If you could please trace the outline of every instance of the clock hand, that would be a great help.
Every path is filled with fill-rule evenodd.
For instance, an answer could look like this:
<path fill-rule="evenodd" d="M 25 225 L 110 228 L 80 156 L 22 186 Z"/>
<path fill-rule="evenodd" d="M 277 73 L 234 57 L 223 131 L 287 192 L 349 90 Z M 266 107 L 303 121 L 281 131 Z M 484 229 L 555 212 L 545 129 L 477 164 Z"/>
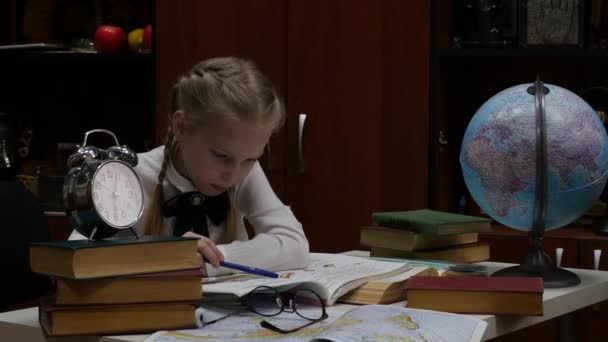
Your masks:
<path fill-rule="evenodd" d="M 112 192 L 112 189 L 111 189 L 103 183 L 101 182 L 99 182 L 100 185 L 108 190 Z"/>

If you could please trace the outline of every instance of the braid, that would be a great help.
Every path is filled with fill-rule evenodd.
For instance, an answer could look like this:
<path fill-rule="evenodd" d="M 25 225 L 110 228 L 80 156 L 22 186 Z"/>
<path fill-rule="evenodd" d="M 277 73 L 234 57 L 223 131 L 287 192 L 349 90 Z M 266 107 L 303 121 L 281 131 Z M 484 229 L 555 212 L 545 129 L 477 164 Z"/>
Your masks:
<path fill-rule="evenodd" d="M 169 165 L 175 146 L 175 141 L 172 129 L 171 121 L 170 121 L 165 142 L 165 146 L 162 166 L 158 176 L 158 183 L 155 188 L 151 203 L 151 208 L 148 214 L 147 223 L 145 230 L 145 235 L 159 235 L 163 232 L 164 216 L 162 215 L 163 211 L 162 204 L 163 206 L 164 198 L 163 183 L 166 176 L 167 169 Z"/>
<path fill-rule="evenodd" d="M 233 187 L 228 190 L 228 195 L 230 203 L 230 207 L 227 218 L 225 222 L 224 230 L 224 234 L 221 240 L 221 243 L 226 244 L 235 241 L 237 238 L 237 219 L 236 200 L 235 202 L 236 194 L 236 189 Z"/>

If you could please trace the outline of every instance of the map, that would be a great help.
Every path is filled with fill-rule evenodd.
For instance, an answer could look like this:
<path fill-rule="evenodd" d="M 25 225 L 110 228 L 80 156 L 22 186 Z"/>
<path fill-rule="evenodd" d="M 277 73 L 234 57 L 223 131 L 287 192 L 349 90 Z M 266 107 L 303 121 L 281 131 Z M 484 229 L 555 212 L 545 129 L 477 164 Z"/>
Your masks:
<path fill-rule="evenodd" d="M 481 341 L 487 325 L 484 321 L 468 316 L 432 311 L 407 308 L 395 305 L 371 305 L 359 306 L 341 305 L 328 308 L 330 318 L 291 334 L 280 334 L 261 327 L 260 322 L 265 319 L 282 328 L 287 329 L 303 325 L 307 321 L 285 314 L 284 318 L 275 318 L 271 319 L 253 314 L 249 314 L 231 317 L 200 329 L 158 332 L 148 338 L 145 342 L 177 342 L 214 340 L 242 342 L 247 341 L 276 341 L 297 342 L 326 340 L 333 341 L 404 341 L 419 342 L 426 341 L 474 342 Z"/>

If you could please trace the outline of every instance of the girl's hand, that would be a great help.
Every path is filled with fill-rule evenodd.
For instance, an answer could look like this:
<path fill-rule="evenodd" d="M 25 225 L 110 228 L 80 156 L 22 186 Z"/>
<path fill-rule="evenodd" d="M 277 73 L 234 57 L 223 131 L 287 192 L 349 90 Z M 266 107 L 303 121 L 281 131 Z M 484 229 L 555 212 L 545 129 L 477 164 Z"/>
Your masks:
<path fill-rule="evenodd" d="M 205 260 L 210 263 L 214 267 L 220 267 L 220 261 L 224 261 L 224 257 L 223 255 L 212 240 L 204 236 L 197 234 L 193 232 L 189 231 L 182 236 L 187 237 L 194 237 L 199 238 L 198 242 L 197 251 L 204 259 L 201 260 L 204 269 L 205 264 Z"/>

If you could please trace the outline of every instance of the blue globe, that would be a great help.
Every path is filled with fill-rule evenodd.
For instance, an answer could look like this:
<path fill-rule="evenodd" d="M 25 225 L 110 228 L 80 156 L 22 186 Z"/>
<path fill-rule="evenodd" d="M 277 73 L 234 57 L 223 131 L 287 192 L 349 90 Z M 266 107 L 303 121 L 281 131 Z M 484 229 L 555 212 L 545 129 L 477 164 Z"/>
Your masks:
<path fill-rule="evenodd" d="M 532 84 L 521 84 L 499 92 L 482 105 L 471 120 L 465 132 L 461 149 L 460 160 L 464 180 L 471 195 L 481 209 L 498 222 L 512 228 L 525 231 L 531 230 L 534 212 L 536 152 L 535 148 L 536 134 L 535 97 L 526 91 Z M 545 84 L 549 91 L 545 96 L 548 171 L 546 170 L 548 184 L 545 229 L 550 230 L 562 227 L 574 221 L 588 210 L 603 191 L 608 175 L 608 138 L 602 123 L 594 110 L 576 94 L 555 85 Z"/>

